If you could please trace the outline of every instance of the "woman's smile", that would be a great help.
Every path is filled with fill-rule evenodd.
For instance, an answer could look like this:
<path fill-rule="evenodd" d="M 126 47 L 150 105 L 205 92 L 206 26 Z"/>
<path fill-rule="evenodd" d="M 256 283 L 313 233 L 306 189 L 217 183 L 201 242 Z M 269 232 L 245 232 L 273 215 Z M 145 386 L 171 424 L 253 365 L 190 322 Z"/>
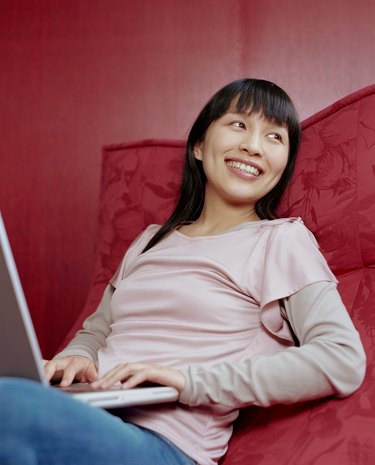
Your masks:
<path fill-rule="evenodd" d="M 233 171 L 233 173 L 246 179 L 258 178 L 262 174 L 262 170 L 254 165 L 253 163 L 246 160 L 239 161 L 229 159 L 225 161 L 226 165 Z"/>

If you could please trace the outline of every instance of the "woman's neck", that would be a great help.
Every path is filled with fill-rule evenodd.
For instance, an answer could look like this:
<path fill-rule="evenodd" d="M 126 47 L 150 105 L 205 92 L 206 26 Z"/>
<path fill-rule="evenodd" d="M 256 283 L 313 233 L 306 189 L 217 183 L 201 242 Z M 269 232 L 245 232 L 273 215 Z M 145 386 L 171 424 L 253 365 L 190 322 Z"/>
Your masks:
<path fill-rule="evenodd" d="M 209 208 L 205 205 L 199 218 L 194 222 L 190 224 L 182 226 L 178 229 L 188 235 L 200 236 L 215 235 L 226 231 L 240 224 L 251 221 L 259 221 L 260 219 L 256 213 L 254 208 L 251 209 L 247 208 L 233 208 L 233 207 L 226 209 L 221 208 L 219 209 L 213 207 Z"/>

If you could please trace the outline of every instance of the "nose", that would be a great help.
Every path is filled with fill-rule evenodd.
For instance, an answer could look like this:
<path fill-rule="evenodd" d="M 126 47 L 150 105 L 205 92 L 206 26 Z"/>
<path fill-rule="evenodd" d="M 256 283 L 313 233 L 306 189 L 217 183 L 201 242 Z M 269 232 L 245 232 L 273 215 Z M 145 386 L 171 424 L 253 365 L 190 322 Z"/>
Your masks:
<path fill-rule="evenodd" d="M 261 143 L 260 138 L 257 134 L 248 134 L 246 135 L 245 135 L 239 146 L 239 148 L 241 152 L 245 152 L 249 155 L 254 156 L 262 156 L 263 152 Z"/>

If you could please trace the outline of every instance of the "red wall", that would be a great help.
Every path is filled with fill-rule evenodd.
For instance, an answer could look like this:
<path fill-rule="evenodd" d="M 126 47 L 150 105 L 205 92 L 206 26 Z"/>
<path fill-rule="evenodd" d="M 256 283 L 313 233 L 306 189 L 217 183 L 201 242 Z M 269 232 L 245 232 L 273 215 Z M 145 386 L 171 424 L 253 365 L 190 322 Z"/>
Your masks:
<path fill-rule="evenodd" d="M 184 138 L 194 117 L 210 94 L 229 81 L 242 76 L 261 77 L 275 81 L 287 90 L 295 100 L 303 119 L 348 93 L 375 82 L 375 35 L 373 25 L 375 3 L 371 0 L 342 1 L 310 0 L 190 0 L 186 2 L 174 0 L 139 0 L 135 2 L 116 0 L 97 2 L 86 0 L 11 0 L 1 7 L 0 16 L 0 203 L 28 301 L 45 356 L 50 356 L 60 343 L 47 344 L 44 334 L 57 328 L 69 328 L 76 313 L 84 302 L 88 288 L 93 259 L 102 145 L 145 138 Z"/>

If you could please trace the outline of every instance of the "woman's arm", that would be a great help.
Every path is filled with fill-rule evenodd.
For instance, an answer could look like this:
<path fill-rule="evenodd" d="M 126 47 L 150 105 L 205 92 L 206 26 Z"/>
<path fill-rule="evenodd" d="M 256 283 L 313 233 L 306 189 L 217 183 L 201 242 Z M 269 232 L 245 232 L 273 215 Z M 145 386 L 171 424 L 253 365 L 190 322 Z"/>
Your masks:
<path fill-rule="evenodd" d="M 325 281 L 312 284 L 283 300 L 285 313 L 300 343 L 300 347 L 290 347 L 284 351 L 271 356 L 256 356 L 240 363 L 221 363 L 210 368 L 197 366 L 191 366 L 181 371 L 185 377 L 185 386 L 180 398 L 181 402 L 191 406 L 221 404 L 235 408 L 251 405 L 268 406 L 279 403 L 285 404 L 333 395 L 344 397 L 350 395 L 361 385 L 365 373 L 366 357 L 358 334 L 341 300 L 334 283 Z"/>

